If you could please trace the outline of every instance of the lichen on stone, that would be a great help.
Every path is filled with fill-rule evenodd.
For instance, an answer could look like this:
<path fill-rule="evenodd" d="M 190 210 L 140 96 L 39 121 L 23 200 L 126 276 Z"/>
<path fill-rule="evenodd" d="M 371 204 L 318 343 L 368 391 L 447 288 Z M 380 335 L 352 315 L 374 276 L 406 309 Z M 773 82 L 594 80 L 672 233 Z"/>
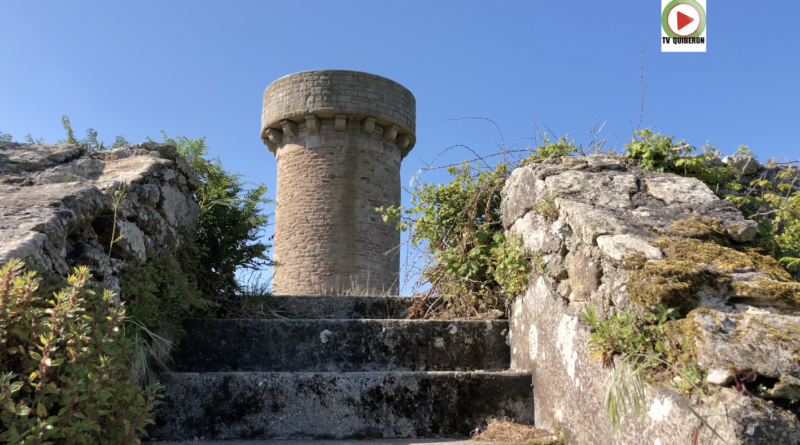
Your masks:
<path fill-rule="evenodd" d="M 750 322 L 760 327 L 766 332 L 766 336 L 768 341 L 776 344 L 780 347 L 789 349 L 793 356 L 793 360 L 798 363 L 800 363 L 800 348 L 797 347 L 797 343 L 800 338 L 800 326 L 791 324 L 788 324 L 781 329 L 777 328 L 770 324 L 758 319 L 754 319 Z"/>

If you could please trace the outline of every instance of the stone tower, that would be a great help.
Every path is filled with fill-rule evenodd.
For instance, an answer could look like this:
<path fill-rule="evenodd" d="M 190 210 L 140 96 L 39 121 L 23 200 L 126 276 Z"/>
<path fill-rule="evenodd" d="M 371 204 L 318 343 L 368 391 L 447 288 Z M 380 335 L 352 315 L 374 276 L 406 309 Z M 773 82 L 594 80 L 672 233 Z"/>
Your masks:
<path fill-rule="evenodd" d="M 356 286 L 378 291 L 398 289 L 399 251 L 388 252 L 399 245 L 400 235 L 393 223 L 385 223 L 374 208 L 401 204 L 400 163 L 415 144 L 415 98 L 406 88 L 391 80 L 367 73 L 336 70 L 298 72 L 274 81 L 264 92 L 261 134 L 262 141 L 277 158 L 277 175 L 274 260 L 279 263 L 273 277 L 273 292 L 279 295 L 307 295 L 337 293 Z"/>

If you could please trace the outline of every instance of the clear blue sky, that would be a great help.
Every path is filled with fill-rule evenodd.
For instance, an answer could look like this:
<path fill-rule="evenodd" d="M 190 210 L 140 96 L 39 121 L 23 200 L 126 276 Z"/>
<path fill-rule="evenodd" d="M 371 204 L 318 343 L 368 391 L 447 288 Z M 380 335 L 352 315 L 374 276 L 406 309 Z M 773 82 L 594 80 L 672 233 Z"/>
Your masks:
<path fill-rule="evenodd" d="M 762 159 L 777 156 L 800 158 L 797 130 L 800 126 L 800 34 L 797 30 L 799 1 L 750 2 L 737 0 L 708 0 L 708 53 L 660 53 L 660 2 L 656 0 L 580 1 L 313 1 L 117 1 L 0 1 L 0 129 L 21 141 L 26 133 L 53 143 L 64 136 L 59 119 L 66 113 L 77 131 L 94 126 L 101 139 L 111 143 L 117 133 L 136 143 L 149 136 L 159 141 L 159 130 L 191 137 L 206 136 L 213 156 L 219 155 L 227 168 L 245 174 L 252 181 L 266 183 L 274 197 L 276 162 L 259 139 L 262 92 L 271 82 L 287 74 L 311 69 L 344 69 L 365 71 L 391 78 L 411 90 L 417 99 L 417 145 L 403 164 L 402 183 L 446 146 L 463 143 L 482 153 L 492 153 L 499 138 L 492 125 L 478 121 L 446 121 L 463 116 L 482 116 L 495 120 L 507 139 L 534 135 L 533 117 L 542 125 L 568 132 L 580 142 L 587 142 L 592 121 L 606 122 L 602 137 L 618 148 L 630 139 L 630 121 L 635 127 L 640 115 L 640 52 L 647 33 L 644 61 L 644 125 L 701 147 L 708 140 L 726 154 L 746 144 Z M 446 163 L 468 157 L 461 151 L 441 160 Z"/>

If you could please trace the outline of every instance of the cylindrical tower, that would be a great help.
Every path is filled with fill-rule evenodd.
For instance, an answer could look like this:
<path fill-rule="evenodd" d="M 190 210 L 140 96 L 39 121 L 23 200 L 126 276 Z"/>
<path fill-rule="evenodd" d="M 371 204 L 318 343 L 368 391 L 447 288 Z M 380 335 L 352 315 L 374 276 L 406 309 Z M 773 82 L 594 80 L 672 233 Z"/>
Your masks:
<path fill-rule="evenodd" d="M 374 291 L 398 291 L 399 250 L 391 251 L 399 245 L 400 235 L 393 223 L 385 223 L 375 208 L 401 204 L 400 161 L 415 145 L 415 98 L 406 88 L 391 80 L 367 73 L 337 70 L 321 70 L 292 74 L 273 82 L 264 92 L 261 134 L 263 142 L 276 157 L 278 173 L 276 195 L 275 236 L 273 292 L 279 295 L 335 294 L 351 288 Z"/>

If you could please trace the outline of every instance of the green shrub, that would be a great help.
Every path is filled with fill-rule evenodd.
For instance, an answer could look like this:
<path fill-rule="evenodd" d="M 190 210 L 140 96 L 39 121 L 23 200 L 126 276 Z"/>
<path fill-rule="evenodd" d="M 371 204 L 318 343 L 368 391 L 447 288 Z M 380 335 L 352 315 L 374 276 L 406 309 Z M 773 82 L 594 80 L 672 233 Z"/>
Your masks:
<path fill-rule="evenodd" d="M 241 288 L 236 278 L 236 272 L 243 269 L 257 270 L 274 265 L 266 253 L 271 246 L 259 240 L 268 222 L 268 215 L 263 212 L 261 206 L 273 203 L 264 197 L 268 188 L 262 183 L 250 188 L 245 187 L 250 184 L 242 180 L 242 175 L 226 171 L 218 158 L 210 160 L 204 158 L 208 151 L 204 138 L 191 139 L 180 136 L 170 138 L 162 131 L 164 141 L 174 145 L 187 160 L 192 169 L 198 174 L 201 184 L 195 195 L 200 211 L 195 237 L 195 250 L 188 255 L 179 255 L 179 261 L 186 271 L 196 277 L 198 287 L 205 296 L 219 303 L 216 307 L 224 314 L 226 305 L 232 304 Z"/>
<path fill-rule="evenodd" d="M 710 162 L 720 154 L 710 144 L 701 148 L 699 155 L 692 154 L 697 149 L 683 141 L 673 143 L 674 137 L 655 134 L 649 129 L 637 131 L 633 142 L 625 145 L 627 158 L 638 160 L 638 166 L 651 170 L 675 173 L 699 179 L 708 185 L 719 197 L 733 201 L 746 217 L 753 219 L 759 223 L 759 239 L 773 249 L 775 257 L 800 280 L 800 192 L 792 190 L 800 178 L 797 168 L 789 162 L 787 168 L 777 174 L 775 183 L 763 175 L 746 182 L 741 172 L 729 166 L 719 167 Z M 744 146 L 740 146 L 734 156 L 755 156 Z"/>
<path fill-rule="evenodd" d="M 412 191 L 411 208 L 400 207 L 378 208 L 385 221 L 396 221 L 398 229 L 410 232 L 410 240 L 413 247 L 422 251 L 425 258 L 418 286 L 431 285 L 425 294 L 426 313 L 443 312 L 459 316 L 477 316 L 495 310 L 504 310 L 509 300 L 525 290 L 534 264 L 541 272 L 544 266 L 540 252 L 523 252 L 521 240 L 507 237 L 500 219 L 501 193 L 506 181 L 514 167 L 541 160 L 573 155 L 582 151 L 564 136 L 552 143 L 545 133 L 542 145 L 531 149 L 514 151 L 527 156 L 515 164 L 504 162 L 492 166 L 464 163 L 446 168 L 451 180 L 445 184 L 417 183 Z M 555 207 L 553 199 L 546 199 L 536 211 L 547 218 L 552 217 Z"/>
<path fill-rule="evenodd" d="M 128 306 L 130 314 L 129 321 L 125 326 L 126 332 L 135 339 L 135 361 L 137 376 L 144 383 L 150 382 L 150 365 L 152 360 L 162 369 L 166 368 L 170 353 L 186 336 L 182 320 L 196 312 L 206 312 L 214 309 L 217 304 L 210 299 L 205 298 L 197 288 L 193 274 L 184 272 L 180 263 L 176 260 L 176 256 L 183 256 L 194 250 L 194 245 L 190 242 L 175 253 L 168 251 L 157 257 L 150 258 L 146 261 L 139 261 L 121 270 L 119 276 L 121 300 Z"/>
<path fill-rule="evenodd" d="M 271 202 L 264 198 L 266 187 L 262 184 L 246 191 L 241 175 L 225 171 L 219 159 L 209 160 L 204 158 L 208 151 L 203 138 L 191 139 L 183 137 L 169 138 L 162 132 L 165 142 L 173 144 L 186 159 L 199 178 L 201 186 L 195 192 L 195 199 L 201 210 L 194 232 L 185 233 L 183 246 L 123 269 L 120 274 L 121 299 L 130 305 L 132 323 L 125 327 L 136 339 L 136 350 L 138 370 L 144 382 L 149 381 L 151 361 L 162 368 L 166 368 L 170 351 L 185 337 L 182 320 L 189 316 L 242 316 L 251 302 L 242 296 L 245 291 L 236 278 L 236 272 L 241 269 L 258 269 L 272 264 L 266 254 L 268 246 L 258 240 L 268 219 L 259 206 Z"/>
<path fill-rule="evenodd" d="M 399 229 L 412 231 L 410 237 L 413 245 L 425 249 L 432 258 L 421 278 L 432 285 L 428 295 L 437 296 L 434 300 L 442 309 L 460 315 L 471 315 L 493 309 L 503 308 L 507 298 L 525 287 L 530 269 L 530 262 L 511 240 L 507 239 L 500 220 L 501 191 L 509 172 L 508 165 L 500 164 L 491 169 L 464 164 L 446 169 L 453 179 L 447 184 L 421 183 L 412 192 L 412 208 L 397 207 L 379 208 L 385 221 L 397 221 Z"/>
<path fill-rule="evenodd" d="M 634 353 L 649 354 L 655 352 L 663 353 L 665 349 L 665 339 L 664 324 L 681 316 L 676 310 L 660 306 L 655 311 L 646 313 L 644 317 L 640 318 L 631 310 L 625 310 L 606 320 L 598 320 L 593 307 L 589 306 L 580 315 L 593 329 L 588 346 L 593 351 L 590 357 L 594 359 L 598 359 L 605 365 L 611 364 L 614 355 L 626 355 Z"/>
<path fill-rule="evenodd" d="M 200 180 L 200 187 L 195 192 L 195 199 L 201 209 L 195 232 L 187 234 L 187 247 L 172 252 L 185 276 L 185 281 L 200 290 L 203 296 L 218 304 L 200 304 L 193 294 L 188 294 L 188 305 L 206 311 L 215 308 L 224 315 L 225 306 L 237 300 L 235 296 L 242 289 L 236 278 L 236 273 L 242 269 L 257 270 L 274 265 L 267 255 L 270 245 L 259 240 L 268 222 L 268 215 L 263 212 L 262 207 L 273 202 L 265 197 L 268 188 L 262 183 L 249 188 L 242 175 L 225 170 L 219 158 L 209 160 L 204 157 L 209 153 L 204 138 L 192 139 L 180 136 L 170 139 L 162 129 L 161 134 L 165 142 L 173 145 L 185 158 Z M 97 131 L 91 128 L 86 131 L 87 137 L 82 140 L 76 139 L 68 117 L 64 115 L 61 120 L 68 137 L 58 142 L 78 145 L 91 150 L 102 150 L 121 147 L 128 144 L 124 137 L 118 136 L 111 148 L 97 140 Z"/>
<path fill-rule="evenodd" d="M 137 437 L 151 421 L 157 387 L 142 389 L 133 382 L 131 370 L 134 343 L 123 328 L 125 307 L 111 303 L 111 292 L 85 287 L 90 275 L 85 267 L 76 269 L 66 282 L 45 283 L 32 271 L 25 271 L 23 263 L 16 259 L 0 267 L 0 398 L 0 442 L 19 444 L 43 444 L 138 443 Z"/>
<path fill-rule="evenodd" d="M 775 256 L 786 269 L 793 274 L 795 279 L 800 279 L 800 191 L 793 191 L 793 186 L 800 178 L 800 173 L 792 164 L 787 169 L 783 170 L 776 175 L 776 183 L 763 177 L 752 179 L 748 188 L 737 182 L 731 182 L 727 186 L 730 191 L 725 198 L 735 203 L 746 217 L 755 219 L 759 224 L 759 238 L 769 241 L 774 250 Z"/>

